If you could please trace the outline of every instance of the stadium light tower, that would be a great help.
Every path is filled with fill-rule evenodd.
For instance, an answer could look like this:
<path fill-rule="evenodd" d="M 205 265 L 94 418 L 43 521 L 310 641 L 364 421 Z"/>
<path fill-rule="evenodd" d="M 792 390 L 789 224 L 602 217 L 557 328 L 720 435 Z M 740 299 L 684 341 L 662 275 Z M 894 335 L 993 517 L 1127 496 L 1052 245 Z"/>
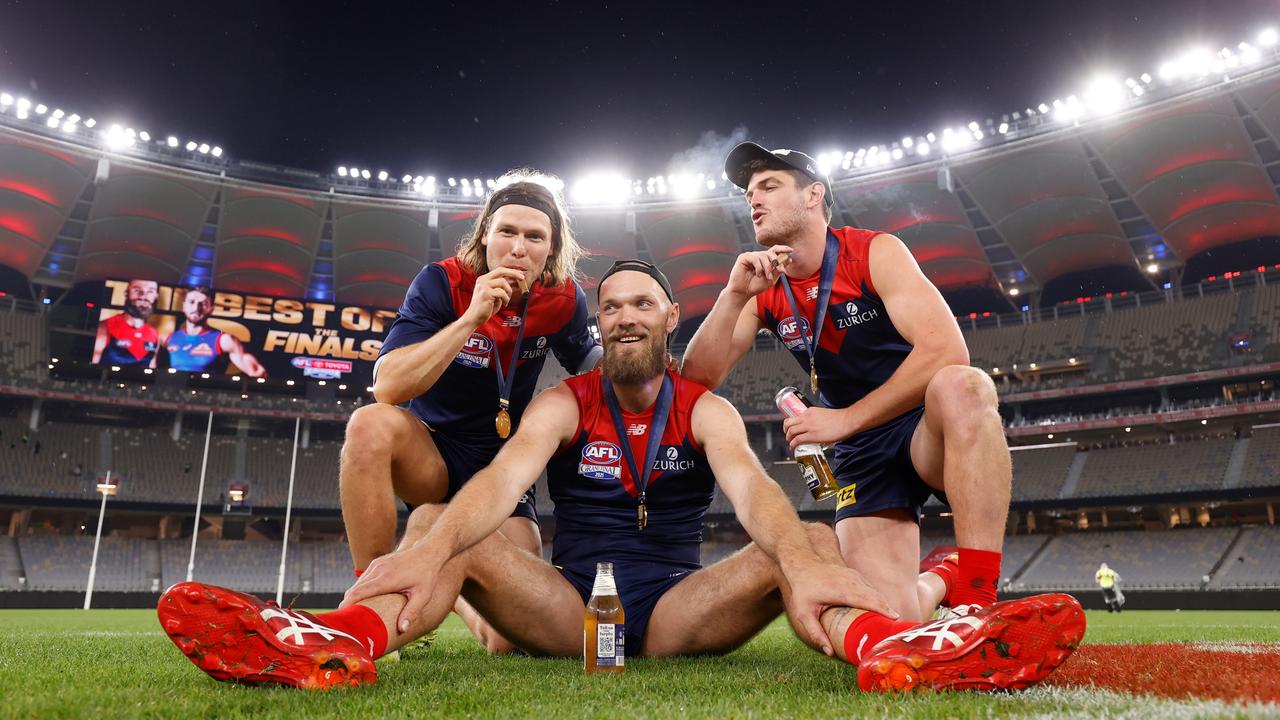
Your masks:
<path fill-rule="evenodd" d="M 601 172 L 587 175 L 575 183 L 571 192 L 575 201 L 585 204 L 620 204 L 626 202 L 631 194 L 631 184 L 625 174 L 614 172 Z"/>

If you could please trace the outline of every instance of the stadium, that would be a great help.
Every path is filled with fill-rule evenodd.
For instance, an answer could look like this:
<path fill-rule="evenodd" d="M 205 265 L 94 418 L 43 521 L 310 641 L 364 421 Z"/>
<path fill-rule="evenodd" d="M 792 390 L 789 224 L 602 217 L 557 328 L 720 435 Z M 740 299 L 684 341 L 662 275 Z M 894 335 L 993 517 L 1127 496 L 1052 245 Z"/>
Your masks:
<path fill-rule="evenodd" d="M 162 137 L 43 104 L 34 93 L 0 92 L 0 456 L 0 625 L 19 635 L 17 657 L 0 648 L 6 667 L 15 668 L 38 641 L 22 632 L 28 622 L 66 623 L 40 692 L 6 704 L 3 715 L 106 714 L 393 712 L 411 706 L 432 714 L 596 714 L 634 707 L 641 715 L 834 715 L 851 711 L 820 704 L 851 683 L 787 643 L 784 623 L 725 660 L 639 661 L 623 682 L 592 688 L 574 663 L 489 658 L 454 619 L 425 659 L 387 667 L 407 685 L 457 678 L 418 697 L 316 699 L 216 687 L 176 657 L 148 611 L 168 586 L 191 578 L 310 608 L 335 607 L 353 580 L 336 479 L 346 424 L 353 410 L 372 403 L 372 367 L 384 334 L 421 267 L 453 255 L 497 184 L 480 178 L 444 178 L 354 167 L 299 169 L 242 158 L 198 138 Z M 1280 87 L 1280 47 L 1269 31 L 1220 52 L 1182 56 L 1129 79 L 1102 80 L 1064 99 L 884 144 L 815 154 L 834 184 L 834 225 L 873 228 L 899 236 L 953 310 L 975 367 L 994 379 L 1013 460 L 1013 489 L 1000 583 L 1001 598 L 1068 591 L 1091 611 L 1088 643 L 1059 684 L 1020 697 L 869 699 L 856 712 L 922 715 L 1271 715 L 1280 701 L 1280 527 Z M 692 173 L 637 179 L 605 174 L 565 181 L 575 233 L 590 255 L 577 266 L 593 316 L 600 277 L 618 258 L 642 258 L 669 276 L 684 317 L 671 350 L 678 357 L 719 294 L 739 253 L 757 249 L 748 207 L 727 177 Z M 194 369 L 117 363 L 95 351 L 95 332 L 127 306 L 126 288 L 135 277 L 156 283 L 155 315 L 171 331 L 183 313 L 178 290 L 203 286 L 222 325 L 251 357 Z M 764 333 L 719 391 L 743 415 L 754 451 L 806 520 L 831 523 L 832 501 L 813 501 L 786 444 L 773 395 L 805 378 L 781 343 Z M 726 499 L 718 494 L 704 520 L 703 564 L 730 555 L 750 541 Z M 154 656 L 164 671 L 146 680 L 122 672 L 118 688 L 94 691 L 56 678 L 125 662 L 130 652 Z M 922 553 L 956 545 L 949 507 L 933 500 L 921 521 Z M 1103 560 L 1123 575 L 1127 614 L 1108 616 L 1093 574 Z M 479 698 L 549 672 L 546 688 L 493 705 Z M 535 488 L 547 555 L 557 515 L 543 478 Z M 1169 666 L 1144 680 L 1120 670 L 1164 652 Z M 1184 677 L 1198 666 L 1241 674 L 1236 682 L 1194 682 Z M 139 682 L 183 688 L 183 698 L 136 698 Z M 710 684 L 724 669 L 764 680 L 769 687 Z M 568 377 L 554 361 L 537 381 L 542 390 Z M 570 711 L 556 706 L 566 694 L 580 703 Z M 4 680 L 8 698 L 24 686 Z"/>

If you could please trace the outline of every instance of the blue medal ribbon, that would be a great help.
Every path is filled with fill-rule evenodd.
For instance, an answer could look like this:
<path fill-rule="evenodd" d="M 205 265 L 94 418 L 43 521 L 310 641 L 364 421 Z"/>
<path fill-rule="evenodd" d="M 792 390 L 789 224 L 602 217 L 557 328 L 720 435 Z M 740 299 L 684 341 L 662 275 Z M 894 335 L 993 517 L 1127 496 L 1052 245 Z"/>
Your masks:
<path fill-rule="evenodd" d="M 663 383 L 655 403 L 646 443 L 644 473 L 639 472 L 634 457 L 619 403 L 610 381 L 602 376 L 602 382 L 604 394 L 619 441 L 620 448 L 637 490 L 638 499 L 637 516 L 637 525 L 639 530 L 644 530 L 647 524 L 646 487 L 666 426 L 672 402 L 673 390 L 673 382 L 670 374 L 664 374 Z"/>
<path fill-rule="evenodd" d="M 509 412 L 511 394 L 516 373 L 516 368 L 525 329 L 528 310 L 532 293 L 532 286 L 525 295 L 520 316 L 520 324 L 509 365 L 510 374 L 504 374 L 503 366 L 499 352 L 495 341 L 494 357 L 500 396 L 499 398 L 500 412 Z"/>
<path fill-rule="evenodd" d="M 820 275 L 815 320 L 808 333 L 803 334 L 804 345 L 810 360 L 810 371 L 812 390 L 817 394 L 816 355 L 823 325 L 832 290 L 839 247 L 838 239 L 828 230 Z M 788 278 L 784 273 L 781 278 L 784 293 L 794 317 L 798 321 L 802 316 Z"/>

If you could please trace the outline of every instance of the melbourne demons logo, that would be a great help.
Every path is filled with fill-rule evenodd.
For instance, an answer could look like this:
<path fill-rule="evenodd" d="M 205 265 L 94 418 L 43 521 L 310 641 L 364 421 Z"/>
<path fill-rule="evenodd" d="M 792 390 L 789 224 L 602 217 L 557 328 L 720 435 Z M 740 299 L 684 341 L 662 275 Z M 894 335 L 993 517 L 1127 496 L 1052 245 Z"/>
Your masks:
<path fill-rule="evenodd" d="M 493 342 L 486 336 L 478 333 L 473 333 L 457 354 L 454 361 L 471 368 L 486 368 L 490 366 L 490 357 L 493 346 Z"/>
<path fill-rule="evenodd" d="M 621 453 L 620 448 L 615 444 L 604 441 L 594 441 L 585 446 L 582 452 L 582 461 L 579 466 L 579 474 L 590 478 L 607 480 L 612 479 L 621 479 L 621 467 L 620 463 Z"/>
<path fill-rule="evenodd" d="M 793 316 L 788 316 L 778 323 L 776 333 L 787 348 L 792 350 L 803 347 L 810 328 L 809 322 L 803 317 L 797 319 Z"/>

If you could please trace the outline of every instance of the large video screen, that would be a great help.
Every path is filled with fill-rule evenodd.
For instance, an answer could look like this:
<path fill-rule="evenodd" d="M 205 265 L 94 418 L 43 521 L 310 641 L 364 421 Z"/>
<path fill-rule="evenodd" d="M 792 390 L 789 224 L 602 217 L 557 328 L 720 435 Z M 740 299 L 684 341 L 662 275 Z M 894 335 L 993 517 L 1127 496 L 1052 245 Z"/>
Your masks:
<path fill-rule="evenodd" d="M 307 377 L 324 379 L 369 378 L 386 331 L 397 313 L 391 310 L 241 293 L 198 287 L 172 286 L 137 278 L 104 281 L 92 357 L 93 364 L 171 369 L 187 373 L 233 374 L 273 378 Z"/>

